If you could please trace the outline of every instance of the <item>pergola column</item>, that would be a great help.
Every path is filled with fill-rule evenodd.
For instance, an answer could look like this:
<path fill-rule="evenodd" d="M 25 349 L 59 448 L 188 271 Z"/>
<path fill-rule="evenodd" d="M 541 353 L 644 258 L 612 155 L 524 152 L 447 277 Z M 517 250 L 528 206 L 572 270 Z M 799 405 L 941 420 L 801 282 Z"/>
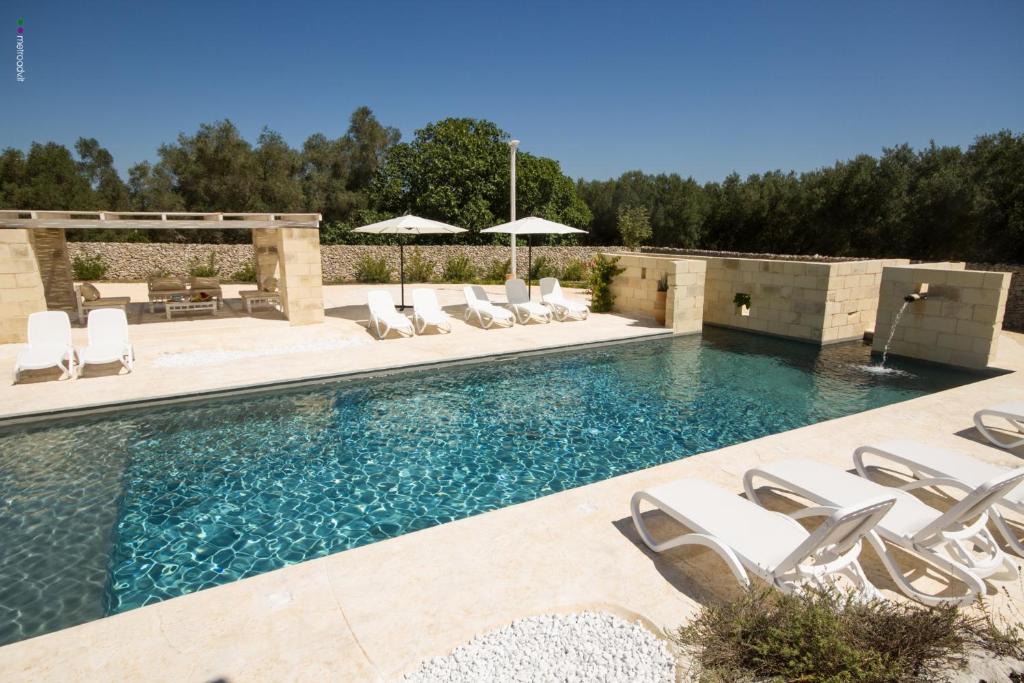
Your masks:
<path fill-rule="evenodd" d="M 281 280 L 278 265 L 279 261 L 278 254 L 278 229 L 253 229 L 251 233 L 254 253 L 254 259 L 256 274 L 256 282 L 258 287 L 262 287 L 266 279 L 272 277 Z"/>
<path fill-rule="evenodd" d="M 284 313 L 292 325 L 302 325 L 324 322 L 324 306 L 322 288 L 322 270 L 318 230 L 305 228 L 277 228 L 277 255 L 280 272 L 279 287 Z"/>
<path fill-rule="evenodd" d="M 15 343 L 27 341 L 27 318 L 31 313 L 48 310 L 44 287 L 31 237 L 31 229 L 0 229 L 0 343 Z"/>

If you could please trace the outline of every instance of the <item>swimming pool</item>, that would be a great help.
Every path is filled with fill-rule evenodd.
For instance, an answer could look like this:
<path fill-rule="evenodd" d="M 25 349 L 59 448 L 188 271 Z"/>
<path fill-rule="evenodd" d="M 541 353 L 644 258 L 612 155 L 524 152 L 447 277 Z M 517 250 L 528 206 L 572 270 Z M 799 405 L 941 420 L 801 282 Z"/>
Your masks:
<path fill-rule="evenodd" d="M 717 448 L 974 381 L 980 376 L 896 359 L 893 364 L 907 373 L 882 376 L 862 371 L 871 351 L 860 343 L 824 347 L 710 328 L 701 336 L 659 339 L 281 391 L 0 431 L 0 643 L 7 643 L 288 565 Z"/>

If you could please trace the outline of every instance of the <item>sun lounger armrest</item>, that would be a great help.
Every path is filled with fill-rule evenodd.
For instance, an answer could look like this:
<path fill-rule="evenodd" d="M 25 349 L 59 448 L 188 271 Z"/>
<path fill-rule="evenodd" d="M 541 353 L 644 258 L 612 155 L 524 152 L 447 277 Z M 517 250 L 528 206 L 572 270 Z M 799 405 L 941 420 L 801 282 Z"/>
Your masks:
<path fill-rule="evenodd" d="M 833 506 L 816 506 L 798 510 L 786 515 L 790 518 L 796 520 L 808 517 L 822 516 L 826 517 L 834 513 L 840 508 Z"/>
<path fill-rule="evenodd" d="M 930 478 L 917 479 L 898 486 L 899 490 L 910 491 L 920 488 L 947 486 L 958 490 L 967 493 L 973 492 L 975 489 L 955 479 L 946 477 L 928 477 Z"/>

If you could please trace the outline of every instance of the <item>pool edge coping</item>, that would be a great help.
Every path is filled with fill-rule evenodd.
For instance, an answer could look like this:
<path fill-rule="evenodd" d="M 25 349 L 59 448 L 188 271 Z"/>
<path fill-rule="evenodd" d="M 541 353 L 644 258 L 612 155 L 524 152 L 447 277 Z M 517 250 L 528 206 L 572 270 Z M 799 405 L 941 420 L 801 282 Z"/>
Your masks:
<path fill-rule="evenodd" d="M 341 381 L 354 381 L 429 370 L 502 361 L 575 349 L 589 349 L 680 336 L 669 330 L 637 335 L 577 343 L 558 344 L 508 352 L 472 354 L 445 360 L 433 360 L 365 369 L 316 374 L 292 378 L 242 384 L 190 392 L 175 392 L 142 398 L 101 402 L 75 407 L 17 413 L 0 416 L 0 429 L 109 414 L 122 410 L 136 410 L 225 398 L 272 392 L 277 389 L 296 389 Z"/>

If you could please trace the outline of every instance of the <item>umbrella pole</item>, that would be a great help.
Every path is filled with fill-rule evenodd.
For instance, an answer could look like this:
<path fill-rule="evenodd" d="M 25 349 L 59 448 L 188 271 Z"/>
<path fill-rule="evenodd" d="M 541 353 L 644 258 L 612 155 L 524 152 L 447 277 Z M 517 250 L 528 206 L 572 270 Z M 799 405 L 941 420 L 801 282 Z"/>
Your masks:
<path fill-rule="evenodd" d="M 400 310 L 404 310 L 406 307 L 404 301 L 404 243 L 400 242 L 400 272 L 401 294 L 401 301 Z"/>
<path fill-rule="evenodd" d="M 528 300 L 532 299 L 532 235 L 528 235 Z"/>

